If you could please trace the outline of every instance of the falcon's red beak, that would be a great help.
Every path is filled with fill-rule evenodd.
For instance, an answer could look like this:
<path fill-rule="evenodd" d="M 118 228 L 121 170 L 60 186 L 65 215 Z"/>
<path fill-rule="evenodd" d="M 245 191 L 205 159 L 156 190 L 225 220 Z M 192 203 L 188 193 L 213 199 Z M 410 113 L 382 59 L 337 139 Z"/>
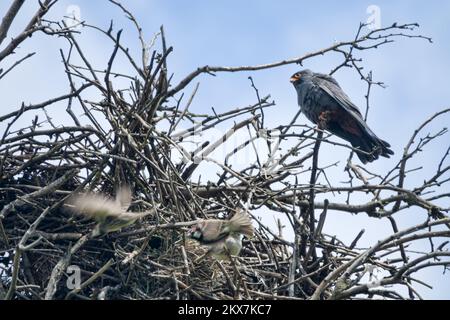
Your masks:
<path fill-rule="evenodd" d="M 298 74 L 294 74 L 292 77 L 291 75 L 290 82 L 293 83 L 300 79 L 300 75 Z"/>

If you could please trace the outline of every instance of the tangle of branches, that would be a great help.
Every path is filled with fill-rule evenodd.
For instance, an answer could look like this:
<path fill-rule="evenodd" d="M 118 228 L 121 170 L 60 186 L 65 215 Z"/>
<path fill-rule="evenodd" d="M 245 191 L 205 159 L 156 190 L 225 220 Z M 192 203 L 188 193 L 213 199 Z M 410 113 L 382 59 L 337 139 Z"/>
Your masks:
<path fill-rule="evenodd" d="M 167 60 L 172 52 L 162 27 L 150 43 L 145 43 L 142 29 L 132 13 L 116 1 L 105 1 L 124 13 L 136 28 L 141 48 L 127 48 L 121 41 L 122 30 L 115 30 L 112 23 L 106 29 L 80 20 L 76 30 L 61 21 L 47 21 L 46 16 L 58 0 L 43 1 L 21 34 L 6 36 L 23 2 L 15 0 L 3 18 L 0 28 L 0 81 L 7 81 L 9 73 L 25 67 L 34 52 L 19 57 L 20 45 L 35 33 L 64 38 L 68 46 L 59 51 L 67 80 L 68 93 L 44 101 L 18 106 L 15 111 L 0 116 L 0 296 L 6 299 L 347 299 L 370 298 L 408 299 L 421 298 L 416 286 L 429 286 L 415 274 L 423 269 L 440 266 L 444 271 L 450 266 L 450 220 L 448 216 L 449 146 L 445 147 L 433 175 L 423 176 L 419 185 L 405 184 L 409 172 L 421 170 L 408 166 L 411 160 L 436 140 L 445 141 L 447 128 L 430 134 L 427 128 L 435 119 L 448 116 L 449 108 L 431 116 L 415 130 L 395 165 L 384 172 L 372 172 L 352 161 L 352 148 L 309 126 L 299 124 L 298 116 L 275 128 L 265 127 L 264 112 L 276 106 L 269 96 L 261 96 L 251 79 L 256 98 L 247 105 L 219 113 L 195 114 L 190 109 L 202 77 L 228 72 L 252 71 L 302 63 L 314 57 L 337 54 L 343 59 L 329 74 L 334 74 L 342 68 L 353 68 L 367 85 L 367 108 L 371 87 L 382 85 L 365 72 L 358 54 L 365 50 L 376 50 L 401 38 L 432 40 L 417 33 L 418 24 L 397 24 L 370 31 L 361 23 L 354 38 L 317 51 L 263 65 L 231 67 L 205 65 L 198 68 L 175 84 Z M 70 214 L 63 206 L 70 194 L 85 190 L 113 195 L 118 187 L 125 184 L 133 190 L 132 211 L 145 211 L 156 207 L 155 213 L 120 231 L 96 239 L 90 236 L 94 223 Z M 210 257 L 200 264 L 194 262 L 206 250 L 185 236 L 186 228 L 198 218 L 224 218 L 237 208 L 243 208 L 252 216 L 256 232 L 253 238 L 244 240 L 244 247 L 239 257 L 231 257 L 230 261 L 218 261 Z M 358 244 L 364 229 L 348 244 L 322 231 L 327 217 L 335 211 L 386 221 L 392 233 L 366 248 Z M 348 173 L 349 181 L 343 182 L 328 180 L 327 173 L 334 165 L 320 167 L 320 146 L 324 144 L 334 144 L 336 148 L 348 148 L 349 156 L 342 169 Z M 89 29 L 110 40 L 111 55 L 103 65 L 93 65 L 77 35 Z M 290 225 L 277 231 L 260 221 L 257 211 L 285 216 Z M 421 223 L 402 230 L 397 227 L 396 218 L 402 212 L 423 216 Z M 238 133 L 247 138 L 219 159 L 212 155 Z M 72 123 L 55 124 L 52 118 L 53 106 L 63 104 Z M 238 169 L 231 160 L 247 150 L 253 150 L 257 159 Z M 205 164 L 216 168 L 217 178 L 211 182 L 200 178 Z M 81 284 L 75 287 L 68 286 L 74 266 L 81 272 Z M 118 56 L 127 60 L 129 70 L 122 74 L 114 69 Z M 429 241 L 428 250 L 419 252 L 409 249 L 416 241 Z M 219 139 L 209 139 L 211 130 L 220 127 L 227 128 Z M 22 119 L 30 114 L 36 115 L 31 123 L 24 125 Z M 264 146 L 266 151 L 258 152 L 257 143 Z M 207 139 L 195 144 L 199 134 Z"/>

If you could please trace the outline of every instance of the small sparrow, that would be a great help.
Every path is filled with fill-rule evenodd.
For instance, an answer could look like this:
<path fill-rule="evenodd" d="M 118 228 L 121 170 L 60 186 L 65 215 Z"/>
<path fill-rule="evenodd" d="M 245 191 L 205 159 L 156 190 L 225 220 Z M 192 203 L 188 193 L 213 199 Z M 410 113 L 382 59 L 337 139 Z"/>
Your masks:
<path fill-rule="evenodd" d="M 240 252 L 242 247 L 242 235 L 249 237 L 253 237 L 254 230 L 249 216 L 239 209 L 230 220 L 226 220 L 214 219 L 200 220 L 194 225 L 191 228 L 188 232 L 189 237 L 196 240 L 201 244 L 209 247 L 208 253 L 206 255 L 211 254 L 219 260 L 227 259 L 231 255 L 237 256 Z"/>
<path fill-rule="evenodd" d="M 121 187 L 117 192 L 115 200 L 103 195 L 89 193 L 85 194 L 78 194 L 70 197 L 66 203 L 70 211 L 96 220 L 98 223 L 92 232 L 92 236 L 95 237 L 119 230 L 129 225 L 133 224 L 136 220 L 152 213 L 156 210 L 154 209 L 142 213 L 128 212 L 127 211 L 131 203 L 131 190 L 127 187 Z"/>

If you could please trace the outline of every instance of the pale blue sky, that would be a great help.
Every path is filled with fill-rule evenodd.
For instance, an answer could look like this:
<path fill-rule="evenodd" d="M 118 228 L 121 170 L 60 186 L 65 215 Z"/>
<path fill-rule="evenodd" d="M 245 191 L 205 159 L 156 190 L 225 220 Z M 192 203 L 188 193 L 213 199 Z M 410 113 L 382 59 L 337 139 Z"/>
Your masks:
<path fill-rule="evenodd" d="M 388 88 L 374 88 L 371 97 L 371 108 L 368 123 L 379 136 L 389 141 L 397 155 L 391 159 L 383 159 L 369 165 L 368 168 L 381 171 L 395 164 L 413 131 L 425 118 L 442 109 L 450 106 L 450 94 L 448 76 L 450 72 L 450 2 L 395 1 L 270 1 L 266 0 L 236 1 L 156 1 L 132 0 L 125 3 L 141 23 L 147 42 L 164 23 L 168 44 L 175 47 L 169 59 L 169 71 L 174 73 L 174 84 L 197 67 L 206 64 L 232 66 L 263 64 L 294 57 L 329 46 L 335 42 L 353 39 L 359 23 L 367 20 L 366 8 L 373 4 L 380 7 L 382 27 L 397 23 L 417 22 L 422 26 L 417 32 L 433 38 L 434 44 L 418 39 L 400 39 L 395 43 L 367 52 L 357 53 L 364 61 L 365 71 L 373 70 L 374 80 L 384 81 Z M 231 74 L 220 74 L 216 77 L 205 75 L 200 77 L 200 89 L 192 106 L 191 111 L 208 112 L 212 106 L 219 112 L 255 102 L 255 95 L 247 77 L 251 75 L 262 95 L 270 94 L 278 105 L 266 112 L 266 125 L 271 127 L 287 123 L 297 111 L 296 94 L 288 80 L 291 74 L 299 70 L 298 66 L 290 65 L 269 70 Z M 37 54 L 0 82 L 2 96 L 1 115 L 17 109 L 22 102 L 39 102 L 67 92 L 68 86 L 60 61 L 59 48 L 68 48 L 64 39 L 57 40 L 41 35 L 36 35 L 24 43 L 18 51 L 17 58 L 35 49 Z M 51 17 L 59 19 L 65 14 L 68 6 L 74 4 L 80 7 L 82 20 L 107 28 L 110 20 L 114 18 L 116 29 L 124 28 L 122 39 L 138 58 L 139 46 L 133 26 L 116 7 L 104 1 L 63 0 L 52 9 Z M 362 241 L 366 246 L 388 232 L 385 221 L 369 220 L 362 216 L 335 214 L 330 216 L 326 226 L 328 233 L 339 234 L 341 238 L 350 241 L 363 226 L 368 230 Z M 94 64 L 103 70 L 112 50 L 111 43 L 97 33 L 83 31 L 80 41 Z M 411 162 L 411 167 L 424 166 L 424 174 L 413 174 L 406 184 L 415 185 L 431 174 L 448 143 L 442 140 L 428 146 L 427 151 Z M 334 75 L 355 103 L 364 107 L 366 88 L 353 70 L 345 69 Z M 425 298 L 450 298 L 450 276 L 441 277 L 441 269 L 423 274 L 437 290 L 420 290 Z M 315 71 L 329 72 L 340 58 L 336 53 L 305 61 L 305 66 Z M 326 145 L 321 152 L 322 164 L 341 157 L 344 163 L 348 152 Z M 9 37 L 23 27 L 24 19 L 36 9 L 35 1 L 27 1 Z M 50 109 L 56 123 L 64 123 L 66 118 L 63 103 Z M 401 229 L 421 220 L 425 217 L 419 212 L 418 217 L 400 216 L 399 223 Z M 341 181 L 346 178 L 342 163 L 332 178 Z M 448 125 L 448 117 L 437 120 L 434 130 Z M 3 13 L 11 1 L 0 1 L 0 12 Z M 128 68 L 118 62 L 117 68 Z M 300 118 L 299 123 L 305 123 L 305 118 Z M 350 232 L 347 226 L 355 226 Z"/>

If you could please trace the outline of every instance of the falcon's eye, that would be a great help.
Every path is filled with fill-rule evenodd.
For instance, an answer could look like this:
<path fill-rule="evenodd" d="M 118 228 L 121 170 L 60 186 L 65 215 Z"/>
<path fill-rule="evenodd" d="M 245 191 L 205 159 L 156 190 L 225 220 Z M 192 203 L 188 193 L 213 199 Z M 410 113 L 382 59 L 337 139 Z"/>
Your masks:
<path fill-rule="evenodd" d="M 300 73 L 296 73 L 290 78 L 290 82 L 293 83 L 297 81 L 301 78 L 301 74 Z"/>

